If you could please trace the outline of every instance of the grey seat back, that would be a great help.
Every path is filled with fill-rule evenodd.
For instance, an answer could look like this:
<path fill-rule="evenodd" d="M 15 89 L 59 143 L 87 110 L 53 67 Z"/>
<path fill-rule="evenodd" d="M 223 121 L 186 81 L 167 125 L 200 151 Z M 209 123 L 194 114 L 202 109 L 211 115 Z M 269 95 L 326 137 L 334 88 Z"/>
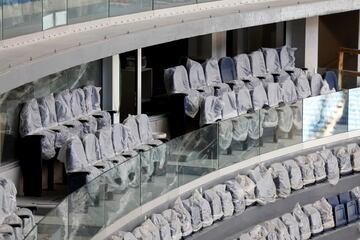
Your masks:
<path fill-rule="evenodd" d="M 82 140 L 84 147 L 84 148 L 88 163 L 91 164 L 99 160 L 101 160 L 102 154 L 101 156 L 101 151 L 98 138 L 93 134 L 87 134 L 83 136 Z"/>
<path fill-rule="evenodd" d="M 74 136 L 69 139 L 61 149 L 59 155 L 63 157 L 61 157 L 65 165 L 66 172 L 68 173 L 80 171 L 85 170 L 87 170 L 89 166 L 88 163 L 85 152 L 82 142 L 78 136 Z"/>
<path fill-rule="evenodd" d="M 293 71 L 295 68 L 295 53 L 297 49 L 298 48 L 293 48 L 286 46 L 284 46 L 277 50 L 280 52 L 280 61 L 282 69 L 286 71 Z"/>
<path fill-rule="evenodd" d="M 234 57 L 237 75 L 239 79 L 247 78 L 251 76 L 252 76 L 252 71 L 250 62 L 249 58 L 247 54 L 240 54 Z"/>
<path fill-rule="evenodd" d="M 129 131 L 131 131 L 123 125 L 121 124 L 114 124 L 112 128 L 112 136 L 114 148 L 116 154 L 120 154 L 128 149 L 129 142 L 132 143 L 130 142 L 133 140 L 129 139 L 130 135 Z"/>
<path fill-rule="evenodd" d="M 187 71 L 184 66 L 180 65 L 175 67 L 169 68 L 164 70 L 164 82 L 167 93 L 171 94 L 174 93 L 183 93 L 187 92 L 190 88 L 189 80 Z"/>
<path fill-rule="evenodd" d="M 96 137 L 98 138 L 100 147 L 101 155 L 101 159 L 104 160 L 113 160 L 111 159 L 115 156 L 115 152 L 113 147 L 112 134 L 112 129 L 111 127 L 107 127 L 101 129 L 96 132 Z"/>
<path fill-rule="evenodd" d="M 57 119 L 55 105 L 55 99 L 53 93 L 50 94 L 39 99 L 38 98 L 38 103 L 41 119 L 43 127 L 47 128 L 48 127 L 52 127 L 57 125 Z"/>
<path fill-rule="evenodd" d="M 100 91 L 101 89 L 102 88 L 91 85 L 87 85 L 89 86 L 85 86 L 83 89 L 85 96 L 85 103 L 86 109 L 88 114 L 101 110 L 101 106 L 100 105 L 101 100 Z"/>
<path fill-rule="evenodd" d="M 20 121 L 19 132 L 21 136 L 22 137 L 26 136 L 42 129 L 42 125 L 39 107 L 37 102 L 36 99 L 31 99 L 23 105 L 23 106 L 20 113 Z"/>
<path fill-rule="evenodd" d="M 63 91 L 56 94 L 55 97 L 55 104 L 57 119 L 59 123 L 60 123 L 72 120 L 73 118 L 73 114 L 71 108 L 71 95 L 69 89 L 67 89 Z"/>
<path fill-rule="evenodd" d="M 152 131 L 150 124 L 150 122 L 148 116 L 145 114 L 139 114 L 141 115 L 137 115 L 135 119 L 138 126 L 138 130 L 140 139 L 142 143 L 145 143 L 149 141 L 153 140 Z"/>
<path fill-rule="evenodd" d="M 131 115 L 129 115 L 124 121 L 123 123 L 130 131 L 132 137 L 131 138 L 132 141 L 130 145 L 131 145 L 132 148 L 134 148 L 140 145 L 141 145 L 141 140 L 140 138 L 139 131 L 135 116 Z"/>
<path fill-rule="evenodd" d="M 203 65 L 204 71 L 207 84 L 211 86 L 214 85 L 221 84 L 222 82 L 218 61 L 216 58 L 209 58 Z"/>
<path fill-rule="evenodd" d="M 197 62 L 190 59 L 188 59 L 186 65 L 188 71 L 190 87 L 193 89 L 197 89 L 203 87 L 207 85 L 205 76 L 203 68 L 201 64 Z"/>
<path fill-rule="evenodd" d="M 87 114 L 86 101 L 84 90 L 80 88 L 75 89 L 71 90 L 71 107 L 72 113 L 75 118 L 78 118 L 82 116 Z"/>
<path fill-rule="evenodd" d="M 265 61 L 263 53 L 260 49 L 249 54 L 249 57 L 253 74 L 256 77 L 265 77 L 265 76 L 267 73 Z"/>
<path fill-rule="evenodd" d="M 277 49 L 271 48 L 262 48 L 263 53 L 264 55 L 267 72 L 271 74 L 279 74 L 281 71 L 281 65 L 279 55 Z"/>

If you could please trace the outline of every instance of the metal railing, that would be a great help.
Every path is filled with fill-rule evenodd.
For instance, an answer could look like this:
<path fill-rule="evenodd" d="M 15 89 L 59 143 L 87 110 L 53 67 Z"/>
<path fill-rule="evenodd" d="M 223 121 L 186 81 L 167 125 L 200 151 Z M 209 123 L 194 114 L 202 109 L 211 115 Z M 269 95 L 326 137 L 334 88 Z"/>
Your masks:
<path fill-rule="evenodd" d="M 344 61 L 345 55 L 349 55 L 356 56 L 360 55 L 360 50 L 358 49 L 353 49 L 341 47 L 339 51 L 338 70 L 338 79 L 340 88 L 343 88 L 343 83 L 344 75 L 348 75 L 360 77 L 360 73 L 359 71 L 349 70 L 344 69 Z"/>

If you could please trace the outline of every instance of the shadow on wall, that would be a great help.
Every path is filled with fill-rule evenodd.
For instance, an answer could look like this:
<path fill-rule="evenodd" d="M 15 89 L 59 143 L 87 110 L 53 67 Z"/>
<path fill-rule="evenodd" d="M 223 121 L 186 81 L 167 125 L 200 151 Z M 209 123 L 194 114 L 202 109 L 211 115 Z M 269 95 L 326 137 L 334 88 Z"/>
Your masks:
<path fill-rule="evenodd" d="M 67 89 L 71 89 L 90 84 L 98 86 L 101 86 L 101 61 L 96 61 L 73 67 L 64 71 L 56 73 L 19 87 L 1 95 L 0 96 L 0 166 L 6 163 L 18 160 L 17 149 L 18 130 L 19 120 L 20 104 L 32 98 L 38 98 Z"/>

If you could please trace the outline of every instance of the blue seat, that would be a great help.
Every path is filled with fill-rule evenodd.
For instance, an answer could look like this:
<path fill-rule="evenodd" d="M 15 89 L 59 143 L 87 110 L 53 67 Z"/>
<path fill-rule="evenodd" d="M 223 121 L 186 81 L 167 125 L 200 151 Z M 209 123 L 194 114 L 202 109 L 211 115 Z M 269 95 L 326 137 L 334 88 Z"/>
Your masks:
<path fill-rule="evenodd" d="M 219 65 L 221 76 L 223 82 L 226 83 L 230 81 L 237 80 L 237 76 L 236 71 L 235 64 L 232 58 L 228 57 L 224 57 L 219 60 Z"/>
<path fill-rule="evenodd" d="M 339 202 L 339 200 L 337 196 L 334 196 L 327 198 L 327 200 L 332 207 L 334 209 L 337 205 L 341 204 Z"/>
<path fill-rule="evenodd" d="M 334 214 L 335 222 L 336 227 L 342 226 L 347 224 L 347 219 L 345 207 L 343 204 L 339 204 L 332 210 L 334 210 Z"/>
<path fill-rule="evenodd" d="M 337 77 L 335 73 L 336 72 L 330 71 L 326 71 L 323 77 L 329 85 L 330 89 L 335 89 L 337 91 L 339 90 Z"/>
<path fill-rule="evenodd" d="M 344 204 L 344 205 L 349 202 L 351 201 L 351 197 L 349 192 L 343 192 L 339 194 L 339 200 L 340 204 Z"/>
<path fill-rule="evenodd" d="M 357 220 L 359 216 L 357 204 L 356 200 L 352 200 L 348 202 L 347 202 L 346 206 L 347 218 L 347 222 L 349 223 L 353 222 Z"/>

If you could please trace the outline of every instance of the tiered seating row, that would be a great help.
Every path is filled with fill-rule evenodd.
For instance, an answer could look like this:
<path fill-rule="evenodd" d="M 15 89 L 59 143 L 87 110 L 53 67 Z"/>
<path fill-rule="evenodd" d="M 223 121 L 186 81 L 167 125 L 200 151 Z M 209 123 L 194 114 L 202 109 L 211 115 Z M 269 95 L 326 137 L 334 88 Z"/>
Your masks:
<path fill-rule="evenodd" d="M 32 230 L 35 225 L 34 217 L 32 212 L 26 208 L 17 207 L 16 198 L 17 191 L 15 185 L 9 180 L 4 178 L 0 178 L 0 235 L 0 239 L 18 240 L 22 240 Z M 31 235 L 26 239 L 37 239 L 36 231 L 32 231 Z"/>
<path fill-rule="evenodd" d="M 179 198 L 173 203 L 172 208 L 166 210 L 158 214 L 153 214 L 140 225 L 131 232 L 119 231 L 113 234 L 112 239 L 121 239 L 122 237 L 126 239 L 180 239 L 191 235 L 196 232 L 213 224 L 214 222 L 233 215 L 243 213 L 247 207 L 256 204 L 264 205 L 276 201 L 277 198 L 286 198 L 294 191 L 301 189 L 306 186 L 327 180 L 331 185 L 336 185 L 342 175 L 346 175 L 355 172 L 359 171 L 358 167 L 360 162 L 360 147 L 355 143 L 344 146 L 338 146 L 331 150 L 327 149 L 311 153 L 305 156 L 298 156 L 293 159 L 280 162 L 272 163 L 267 169 L 264 165 L 260 165 L 249 171 L 247 175 L 239 175 L 234 179 L 229 180 L 222 184 L 217 185 L 204 191 L 196 189 L 190 198 L 183 200 Z M 314 210 L 312 206 L 307 207 L 303 209 L 312 219 Z M 321 206 L 325 205 L 324 200 L 317 203 Z M 312 234 L 317 233 L 314 228 Z"/>

